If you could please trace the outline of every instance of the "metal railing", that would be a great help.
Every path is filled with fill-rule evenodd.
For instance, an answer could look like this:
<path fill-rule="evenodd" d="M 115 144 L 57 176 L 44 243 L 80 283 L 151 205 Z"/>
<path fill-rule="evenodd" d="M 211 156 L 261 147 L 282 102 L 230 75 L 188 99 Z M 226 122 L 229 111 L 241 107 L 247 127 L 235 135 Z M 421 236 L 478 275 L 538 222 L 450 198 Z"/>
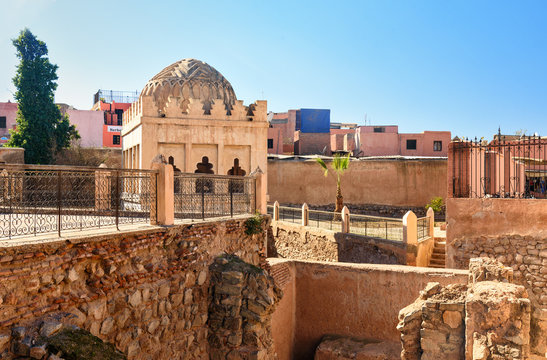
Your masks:
<path fill-rule="evenodd" d="M 254 177 L 231 176 L 200 174 L 188 174 L 176 173 L 174 177 L 174 198 L 175 218 L 180 219 L 202 219 L 216 217 L 221 217 L 238 215 L 243 214 L 253 214 L 256 209 L 255 198 L 256 186 Z"/>
<path fill-rule="evenodd" d="M 139 170 L 51 166 L 17 165 L 2 165 L 0 169 L 0 238 L 10 238 L 23 235 L 36 235 L 55 231 L 60 237 L 63 230 L 80 230 L 114 225 L 155 221 L 157 214 L 157 171 Z"/>
<path fill-rule="evenodd" d="M 118 91 L 99 89 L 97 93 L 94 94 L 93 99 L 93 104 L 95 104 L 101 100 L 108 103 L 114 102 L 123 103 L 131 103 L 137 101 L 139 97 L 139 91 Z"/>
<path fill-rule="evenodd" d="M 294 223 L 301 224 L 302 222 L 302 212 L 301 208 L 284 207 L 280 206 L 279 209 L 279 220 Z"/>
<path fill-rule="evenodd" d="M 361 215 L 356 215 L 352 214 L 350 217 L 350 233 L 360 234 L 366 236 L 389 240 L 399 241 L 403 241 L 403 224 L 402 219 L 398 219 Z"/>
<path fill-rule="evenodd" d="M 547 138 L 538 136 L 506 136 L 499 134 L 490 143 L 479 139 L 451 142 L 449 150 L 449 167 L 451 174 L 451 197 L 496 198 L 532 198 L 543 199 L 547 198 Z"/>
<path fill-rule="evenodd" d="M 429 237 L 429 223 L 430 219 L 427 217 L 417 218 L 417 237 L 418 241 L 423 240 Z"/>
<path fill-rule="evenodd" d="M 341 218 L 341 213 L 313 210 L 308 210 L 308 226 L 326 229 L 339 232 L 342 231 Z"/>

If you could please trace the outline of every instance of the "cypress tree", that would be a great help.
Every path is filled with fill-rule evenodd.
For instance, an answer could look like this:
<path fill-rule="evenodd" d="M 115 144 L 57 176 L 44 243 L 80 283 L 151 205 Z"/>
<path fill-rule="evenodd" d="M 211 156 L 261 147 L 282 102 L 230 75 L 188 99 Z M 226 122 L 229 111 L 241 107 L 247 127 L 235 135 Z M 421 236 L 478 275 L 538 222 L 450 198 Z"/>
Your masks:
<path fill-rule="evenodd" d="M 20 32 L 19 37 L 13 40 L 13 44 L 17 51 L 16 54 L 20 61 L 13 82 L 16 88 L 15 98 L 18 104 L 18 109 L 16 121 L 17 125 L 16 130 L 11 130 L 11 138 L 5 146 L 16 147 L 21 147 L 25 149 L 25 162 L 29 164 L 46 164 L 51 163 L 53 157 L 59 150 L 69 147 L 72 139 L 80 137 L 75 127 L 69 123 L 68 115 L 62 115 L 60 109 L 54 102 L 54 93 L 57 87 L 56 81 L 58 78 L 56 72 L 59 66 L 49 63 L 47 46 L 44 42 L 37 39 L 27 28 Z"/>

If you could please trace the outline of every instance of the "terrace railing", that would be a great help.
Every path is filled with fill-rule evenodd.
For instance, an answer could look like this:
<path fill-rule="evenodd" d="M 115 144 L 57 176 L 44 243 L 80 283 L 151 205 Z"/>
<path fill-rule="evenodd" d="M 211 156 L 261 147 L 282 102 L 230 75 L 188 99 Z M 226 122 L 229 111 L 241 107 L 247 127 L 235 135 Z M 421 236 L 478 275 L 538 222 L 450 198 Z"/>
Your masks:
<path fill-rule="evenodd" d="M 480 139 L 455 141 L 450 144 L 448 154 L 450 196 L 458 198 L 466 197 L 475 198 L 530 198 L 543 199 L 547 198 L 547 138 L 538 136 L 506 136 L 499 134 L 490 143 Z"/>
<path fill-rule="evenodd" d="M 253 214 L 256 210 L 256 183 L 254 177 L 232 176 L 178 173 L 174 177 L 174 206 L 175 218 L 180 219 L 202 219 L 216 217 L 222 217 L 246 214 Z"/>
<path fill-rule="evenodd" d="M 417 218 L 417 237 L 418 241 L 425 239 L 429 237 L 430 237 L 430 221 L 433 221 L 428 217 Z"/>
<path fill-rule="evenodd" d="M 403 241 L 403 224 L 402 219 L 369 216 L 352 214 L 350 217 L 350 222 L 349 227 L 351 233 L 359 234 L 372 237 L 388 240 Z"/>
<path fill-rule="evenodd" d="M 76 167 L 19 165 L 3 165 L 0 169 L 0 239 L 26 235 L 37 235 L 42 233 L 55 232 L 60 236 L 64 230 L 81 230 L 115 225 L 118 229 L 119 224 L 155 222 L 157 213 L 157 171 Z"/>
<path fill-rule="evenodd" d="M 310 210 L 306 204 L 299 208 L 280 206 L 276 203 L 267 207 L 268 212 L 272 217 L 274 221 L 281 221 L 288 222 L 305 226 L 325 229 L 337 232 L 344 232 L 366 236 L 386 240 L 415 243 L 419 241 L 424 240 L 432 236 L 432 227 L 434 214 L 431 210 L 426 217 L 417 220 L 414 214 L 410 211 L 406 214 L 412 214 L 413 221 L 404 221 L 404 219 L 371 216 L 365 215 L 350 214 L 347 208 L 341 213 L 337 213 L 325 211 Z"/>

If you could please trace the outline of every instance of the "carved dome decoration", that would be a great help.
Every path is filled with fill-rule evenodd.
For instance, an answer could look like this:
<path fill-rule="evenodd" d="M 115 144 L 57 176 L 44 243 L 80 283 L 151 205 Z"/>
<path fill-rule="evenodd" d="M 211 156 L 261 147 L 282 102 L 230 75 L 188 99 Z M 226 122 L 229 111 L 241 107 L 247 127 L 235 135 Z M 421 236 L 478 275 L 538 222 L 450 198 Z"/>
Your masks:
<path fill-rule="evenodd" d="M 154 101 L 160 113 L 164 113 L 168 103 L 174 100 L 169 98 L 175 98 L 183 114 L 187 114 L 190 103 L 190 99 L 199 100 L 203 105 L 204 114 L 209 115 L 213 104 L 219 100 L 223 102 L 227 115 L 231 115 L 231 110 L 237 99 L 234 91 L 231 85 L 225 77 L 210 65 L 201 61 L 194 59 L 184 59 L 170 65 L 161 71 L 151 79 L 150 79 L 141 92 L 141 96 L 153 96 Z"/>

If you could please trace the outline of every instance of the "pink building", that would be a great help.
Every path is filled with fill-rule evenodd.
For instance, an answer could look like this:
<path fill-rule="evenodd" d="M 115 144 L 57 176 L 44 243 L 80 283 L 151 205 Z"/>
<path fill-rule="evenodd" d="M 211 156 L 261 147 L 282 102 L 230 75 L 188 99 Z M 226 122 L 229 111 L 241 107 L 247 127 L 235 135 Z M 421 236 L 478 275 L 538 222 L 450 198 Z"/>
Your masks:
<path fill-rule="evenodd" d="M 77 110 L 66 104 L 59 104 L 62 113 L 67 113 L 71 124 L 75 125 L 81 137 L 80 142 L 83 147 L 103 147 L 103 113 L 89 110 Z M 0 145 L 9 141 L 9 129 L 15 129 L 16 125 L 17 103 L 6 102 L 8 103 L 0 103 Z"/>
<path fill-rule="evenodd" d="M 11 129 L 15 129 L 17 108 L 17 104 L 9 102 L 6 103 L 0 102 L 0 146 L 8 141 L 10 137 L 9 130 Z"/>
<path fill-rule="evenodd" d="M 451 139 L 451 133 L 448 131 L 424 131 L 423 133 L 411 134 L 402 134 L 398 133 L 398 126 L 394 125 L 384 126 L 379 125 L 375 126 L 359 126 L 356 130 L 356 150 L 354 155 L 361 156 L 387 156 L 391 155 L 412 156 L 437 156 L 446 157 L 448 153 L 448 145 Z"/>

